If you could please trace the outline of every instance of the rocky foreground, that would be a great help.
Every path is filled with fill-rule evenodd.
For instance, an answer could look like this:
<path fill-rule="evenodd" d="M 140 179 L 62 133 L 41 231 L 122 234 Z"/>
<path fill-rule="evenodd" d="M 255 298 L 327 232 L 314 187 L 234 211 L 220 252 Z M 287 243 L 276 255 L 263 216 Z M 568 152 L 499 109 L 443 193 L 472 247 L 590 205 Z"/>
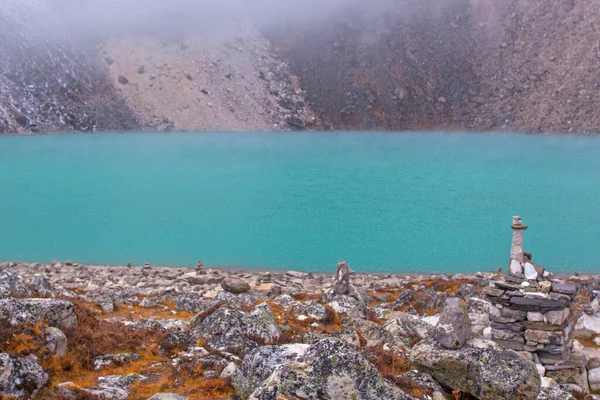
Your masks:
<path fill-rule="evenodd" d="M 509 290 L 515 298 L 529 299 L 527 287 L 506 289 L 508 274 L 489 273 L 425 276 L 355 274 L 341 261 L 336 275 L 293 272 L 268 273 L 198 268 L 161 268 L 148 265 L 128 267 L 82 265 L 71 262 L 44 264 L 0 263 L 0 397 L 47 399 L 396 399 L 598 399 L 594 392 L 600 390 L 600 276 L 547 277 L 545 281 L 537 279 L 537 286 L 555 285 L 558 291 L 576 284 L 572 310 L 575 319 L 574 342 L 569 351 L 585 363 L 580 374 L 547 374 L 531 352 L 510 350 L 491 340 L 493 332 L 517 325 L 501 318 L 503 298 Z"/>

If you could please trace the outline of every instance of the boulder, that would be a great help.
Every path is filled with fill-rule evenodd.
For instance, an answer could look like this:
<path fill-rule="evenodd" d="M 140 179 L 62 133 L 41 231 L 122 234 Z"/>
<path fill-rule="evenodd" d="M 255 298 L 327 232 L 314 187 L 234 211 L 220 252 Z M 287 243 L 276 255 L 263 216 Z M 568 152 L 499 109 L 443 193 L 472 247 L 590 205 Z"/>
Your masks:
<path fill-rule="evenodd" d="M 190 332 L 193 337 L 207 339 L 209 347 L 218 350 L 228 350 L 236 349 L 235 354 L 244 354 L 249 348 L 253 348 L 256 343 L 271 344 L 277 341 L 281 335 L 281 331 L 269 306 L 265 303 L 260 303 L 249 313 L 224 307 L 220 308 L 205 318 L 195 317 L 190 323 Z"/>
<path fill-rule="evenodd" d="M 221 283 L 222 288 L 226 291 L 232 293 L 237 294 L 246 292 L 250 290 L 250 285 L 246 282 L 240 279 L 234 278 L 225 278 Z"/>
<path fill-rule="evenodd" d="M 435 328 L 435 338 L 439 344 L 448 349 L 458 349 L 462 347 L 470 337 L 471 333 L 471 323 L 465 302 L 461 299 L 457 297 L 451 297 L 447 299 L 439 320 Z"/>
<path fill-rule="evenodd" d="M 45 385 L 48 380 L 48 376 L 38 364 L 9 354 L 4 353 L 0 355 L 0 398 L 6 397 L 25 398 L 29 398 L 41 388 Z"/>
<path fill-rule="evenodd" d="M 11 296 L 26 296 L 31 294 L 22 277 L 6 269 L 0 269 L 0 298 Z"/>
<path fill-rule="evenodd" d="M 411 357 L 413 364 L 418 370 L 428 373 L 439 383 L 453 389 L 468 393 L 481 400 L 511 400 L 517 398 L 523 400 L 536 399 L 540 391 L 540 381 L 535 364 L 511 350 L 504 349 L 492 342 L 472 338 L 463 348 L 456 350 L 446 349 L 431 339 L 425 339 L 414 347 Z"/>
<path fill-rule="evenodd" d="M 13 325 L 17 325 L 25 323 L 34 324 L 43 319 L 50 327 L 65 328 L 74 328 L 77 324 L 77 317 L 73 303 L 65 300 L 28 298 L 20 299 L 9 298 L 0 300 L 0 321 L 6 321 Z"/>
<path fill-rule="evenodd" d="M 310 346 L 307 344 L 287 344 L 279 346 L 266 346 L 260 347 L 247 354 L 232 380 L 232 382 L 237 394 L 243 398 L 249 397 L 252 393 L 258 387 L 272 374 L 276 367 L 289 361 L 297 360 L 303 356 Z"/>
<path fill-rule="evenodd" d="M 303 399 L 316 399 L 321 398 L 333 400 L 359 399 L 368 400 L 379 400 L 384 399 L 405 400 L 414 399 L 382 378 L 376 368 L 370 363 L 356 350 L 341 340 L 335 339 L 323 339 L 305 349 L 302 356 L 289 359 L 281 359 L 282 363 L 274 367 L 271 374 L 264 377 L 271 368 L 265 368 L 261 374 L 253 374 L 250 368 L 256 364 L 243 362 L 240 374 L 252 376 L 253 382 L 263 381 L 249 396 L 247 394 L 252 388 L 247 386 L 245 391 L 237 393 L 242 397 L 257 400 L 273 400 L 286 398 Z M 271 361 L 269 365 L 274 365 L 278 361 Z M 253 358 L 253 360 L 260 360 L 259 356 Z"/>
<path fill-rule="evenodd" d="M 45 347 L 52 353 L 58 356 L 64 356 L 67 351 L 67 337 L 60 329 L 52 327 L 45 328 L 45 341 L 46 339 Z"/>

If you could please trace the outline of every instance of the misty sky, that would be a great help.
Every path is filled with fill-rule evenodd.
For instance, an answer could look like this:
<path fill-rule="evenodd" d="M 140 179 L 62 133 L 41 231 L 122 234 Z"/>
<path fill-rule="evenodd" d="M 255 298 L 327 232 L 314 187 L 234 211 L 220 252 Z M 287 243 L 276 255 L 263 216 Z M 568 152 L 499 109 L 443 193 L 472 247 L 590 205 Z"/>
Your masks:
<path fill-rule="evenodd" d="M 300 26 L 317 23 L 329 23 L 343 14 L 344 10 L 361 8 L 365 12 L 380 12 L 391 4 L 398 4 L 398 0 L 156 0 L 0 0 L 0 8 L 9 9 L 8 5 L 19 5 L 13 9 L 26 11 L 27 8 L 37 10 L 41 21 L 52 32 L 73 37 L 74 39 L 91 38 L 103 39 L 108 36 L 116 36 L 129 33 L 157 33 L 161 34 L 199 32 L 204 34 L 212 30 L 226 30 L 240 24 L 240 21 L 248 21 L 260 27 L 285 27 L 293 24 Z M 23 7 L 24 3 L 30 7 Z"/>

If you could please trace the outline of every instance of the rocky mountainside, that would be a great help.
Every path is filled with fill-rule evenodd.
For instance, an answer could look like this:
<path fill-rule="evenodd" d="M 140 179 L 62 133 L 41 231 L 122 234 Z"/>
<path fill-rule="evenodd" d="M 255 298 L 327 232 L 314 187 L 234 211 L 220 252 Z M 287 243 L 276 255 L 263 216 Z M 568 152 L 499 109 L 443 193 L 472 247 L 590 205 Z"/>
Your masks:
<path fill-rule="evenodd" d="M 444 1 L 382 0 L 373 11 L 365 10 L 360 1 L 350 2 L 348 10 L 330 24 L 324 24 L 310 30 L 272 31 L 271 36 L 289 60 L 292 71 L 299 75 L 311 102 L 339 129 L 377 129 L 390 130 L 463 129 L 477 131 L 503 130 L 532 132 L 589 133 L 599 131 L 600 83 L 597 78 L 600 66 L 600 43 L 597 38 L 600 27 L 600 2 L 576 0 L 552 2 L 536 0 L 530 1 L 452 0 Z"/>
<path fill-rule="evenodd" d="M 67 41 L 46 36 L 38 17 L 46 5 L 42 2 L 3 1 L 0 9 L 0 133 L 127 130 L 137 129 L 140 125 L 123 99 L 108 79 L 108 75 L 102 66 L 86 53 L 72 45 Z"/>
<path fill-rule="evenodd" d="M 214 41 L 214 24 L 192 24 L 193 28 L 169 35 L 145 26 L 143 30 L 117 31 L 110 35 L 95 34 L 93 42 L 80 41 L 67 33 L 51 34 L 44 21 L 60 19 L 60 12 L 74 8 L 70 0 L 3 0 L 0 17 L 0 133 L 125 130 L 281 130 L 298 129 L 383 130 L 435 130 L 508 131 L 554 133 L 597 133 L 600 129 L 600 82 L 597 78 L 600 67 L 600 2 L 596 0 L 533 1 L 451 0 L 379 0 L 375 2 L 348 0 L 329 13 L 295 14 L 291 12 L 260 20 L 219 22 L 228 32 Z M 153 19 L 146 25 L 157 26 Z"/>

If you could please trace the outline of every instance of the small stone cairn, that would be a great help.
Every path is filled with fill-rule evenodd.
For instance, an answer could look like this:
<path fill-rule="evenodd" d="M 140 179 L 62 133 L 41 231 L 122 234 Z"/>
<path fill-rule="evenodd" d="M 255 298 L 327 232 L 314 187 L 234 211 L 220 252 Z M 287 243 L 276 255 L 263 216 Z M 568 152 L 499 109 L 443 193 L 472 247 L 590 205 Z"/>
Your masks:
<path fill-rule="evenodd" d="M 205 275 L 206 273 L 206 271 L 202 262 L 203 261 L 198 260 L 197 263 L 197 265 L 195 269 L 196 273 L 196 275 Z"/>
<path fill-rule="evenodd" d="M 489 313 L 491 324 L 491 339 L 504 347 L 521 352 L 537 364 L 540 375 L 560 380 L 566 375 L 577 376 L 583 365 L 572 355 L 574 330 L 573 303 L 577 293 L 577 285 L 562 282 L 542 267 L 532 261 L 532 255 L 523 251 L 523 234 L 527 227 L 522 221 L 521 217 L 515 216 L 512 223 L 513 235 L 508 274 L 499 274 L 499 279 L 483 290 L 491 305 Z"/>

